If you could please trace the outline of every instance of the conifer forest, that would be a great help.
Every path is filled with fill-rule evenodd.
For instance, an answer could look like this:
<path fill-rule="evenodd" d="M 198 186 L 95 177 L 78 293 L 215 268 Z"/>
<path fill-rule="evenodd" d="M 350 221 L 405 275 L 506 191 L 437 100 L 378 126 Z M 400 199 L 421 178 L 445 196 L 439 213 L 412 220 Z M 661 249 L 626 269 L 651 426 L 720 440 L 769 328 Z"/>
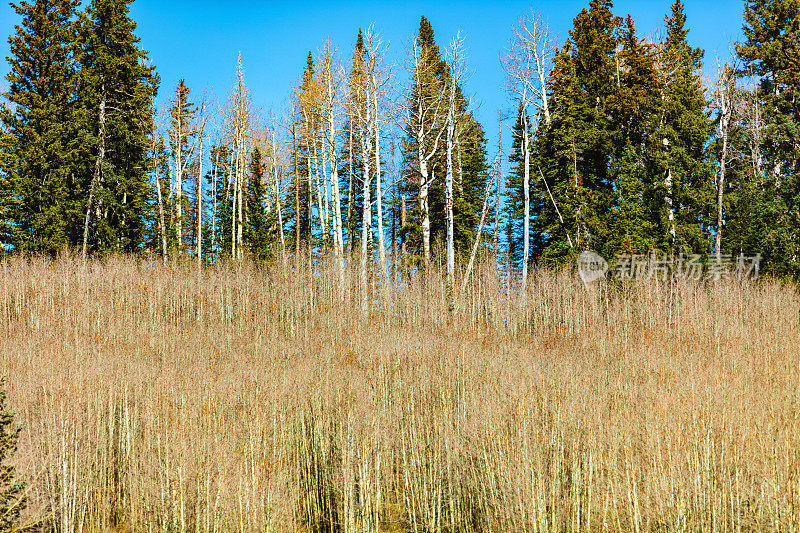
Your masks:
<path fill-rule="evenodd" d="M 247 75 L 263 65 L 232 49 L 230 84 L 214 93 L 185 79 L 166 87 L 133 18 L 133 0 L 20 0 L 0 9 L 13 20 L 0 105 L 0 531 L 93 532 L 576 532 L 797 531 L 800 527 L 800 39 L 800 0 L 742 0 L 742 34 L 722 60 L 699 47 L 683 1 L 671 1 L 656 33 L 645 33 L 609 0 L 589 0 L 560 35 L 537 4 L 519 13 L 498 41 L 504 108 L 481 113 L 468 35 L 443 36 L 423 14 L 405 43 L 390 43 L 369 19 L 353 29 L 349 47 L 338 47 L 325 35 L 298 62 L 287 100 L 267 110 L 256 106 Z"/>

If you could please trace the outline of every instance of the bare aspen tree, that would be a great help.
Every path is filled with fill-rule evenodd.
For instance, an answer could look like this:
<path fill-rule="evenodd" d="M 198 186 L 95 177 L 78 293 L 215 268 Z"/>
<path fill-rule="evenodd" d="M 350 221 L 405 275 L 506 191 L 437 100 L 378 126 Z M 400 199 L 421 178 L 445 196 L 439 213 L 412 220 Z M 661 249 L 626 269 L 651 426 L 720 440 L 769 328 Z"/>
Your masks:
<path fill-rule="evenodd" d="M 762 107 L 762 103 L 758 95 L 757 81 L 753 80 L 750 89 L 741 91 L 741 111 L 748 151 L 748 158 L 754 175 L 763 185 L 763 151 L 762 153 L 764 121 Z"/>
<path fill-rule="evenodd" d="M 106 132 L 106 118 L 107 93 L 105 83 L 101 83 L 101 96 L 99 106 L 99 117 L 98 152 L 95 162 L 94 169 L 90 186 L 89 195 L 84 223 L 82 254 L 85 260 L 88 254 L 88 235 L 92 209 L 95 203 L 101 204 L 95 201 L 95 192 L 102 182 L 102 169 L 105 159 L 107 130 Z M 97 216 L 99 219 L 100 213 L 100 205 L 97 206 Z"/>
<path fill-rule="evenodd" d="M 459 33 L 452 41 L 449 53 L 449 78 L 447 123 L 446 127 L 447 139 L 446 157 L 447 161 L 446 178 L 446 213 L 447 225 L 446 248 L 447 272 L 448 283 L 452 288 L 454 273 L 454 222 L 453 205 L 454 201 L 453 194 L 453 160 L 454 136 L 457 118 L 456 113 L 456 93 L 457 87 L 463 74 L 463 41 Z"/>
<path fill-rule="evenodd" d="M 246 176 L 246 164 L 248 149 L 248 135 L 251 124 L 250 98 L 249 93 L 244 83 L 242 63 L 240 52 L 237 62 L 237 82 L 236 87 L 229 97 L 229 105 L 222 111 L 225 121 L 226 133 L 233 146 L 232 160 L 233 180 L 232 185 L 233 189 L 231 198 L 232 206 L 231 253 L 233 258 L 239 259 L 243 258 L 243 245 L 244 183 Z"/>
<path fill-rule="evenodd" d="M 384 65 L 385 49 L 380 38 L 371 29 L 367 31 L 366 44 L 368 85 L 369 84 L 369 95 L 372 107 L 374 155 L 375 161 L 376 199 L 378 246 L 379 263 L 383 282 L 388 283 L 388 270 L 383 222 L 383 189 L 382 184 L 383 176 L 381 168 L 381 128 L 388 120 L 385 106 L 380 104 L 386 102 L 386 87 L 390 78 L 388 70 Z"/>
<path fill-rule="evenodd" d="M 407 222 L 406 213 L 406 197 L 404 193 L 401 197 L 401 206 L 400 225 L 401 229 L 400 244 L 400 250 L 401 262 L 405 256 L 406 252 L 406 244 L 404 236 L 404 232 L 403 228 L 405 227 Z"/>
<path fill-rule="evenodd" d="M 331 194 L 333 202 L 331 217 L 333 236 L 334 250 L 342 282 L 344 273 L 344 251 L 341 200 L 339 185 L 337 146 L 336 142 L 342 108 L 342 84 L 344 77 L 344 70 L 336 61 L 336 51 L 327 40 L 321 52 L 319 61 L 322 89 L 322 106 L 325 124 L 323 150 L 326 146 L 330 165 L 330 174 Z"/>
<path fill-rule="evenodd" d="M 211 244 L 213 248 L 212 254 L 216 257 L 217 249 L 216 225 L 218 201 L 217 201 L 219 161 L 219 153 L 220 143 L 216 142 L 216 148 L 212 145 L 211 163 L 212 167 L 212 195 Z"/>
<path fill-rule="evenodd" d="M 362 294 L 362 310 L 365 314 L 368 309 L 368 257 L 372 218 L 371 203 L 371 161 L 373 124 L 374 118 L 370 92 L 371 84 L 369 79 L 368 64 L 371 60 L 366 45 L 364 49 L 355 51 L 354 67 L 348 86 L 348 111 L 350 115 L 351 128 L 355 130 L 361 153 L 363 171 L 362 182 L 362 217 L 360 267 L 360 282 Z"/>
<path fill-rule="evenodd" d="M 354 204 L 354 136 L 352 120 L 348 128 L 348 138 L 347 142 L 348 154 L 348 195 L 347 212 L 348 234 L 348 251 L 351 256 L 354 254 L 354 226 L 353 222 Z"/>
<path fill-rule="evenodd" d="M 512 37 L 509 49 L 502 62 L 508 78 L 507 87 L 518 95 L 523 128 L 522 148 L 524 155 L 523 191 L 524 195 L 523 231 L 522 289 L 526 288 L 530 250 L 530 129 L 528 107 L 533 103 L 542 113 L 546 124 L 550 124 L 550 117 L 547 94 L 547 67 L 556 50 L 555 42 L 544 19 L 532 9 L 527 14 L 523 15 L 512 29 Z"/>
<path fill-rule="evenodd" d="M 205 99 L 201 102 L 200 111 L 200 116 L 197 133 L 198 135 L 198 172 L 196 184 L 196 206 L 197 211 L 196 242 L 196 255 L 198 270 L 202 267 L 202 216 L 203 212 L 202 189 L 204 150 L 204 140 L 205 128 L 207 120 Z"/>
<path fill-rule="evenodd" d="M 167 262 L 167 236 L 165 220 L 164 206 L 162 194 L 160 174 L 159 145 L 157 136 L 158 122 L 154 112 L 153 121 L 153 127 L 151 135 L 151 152 L 157 196 L 159 230 L 161 239 L 163 264 L 166 266 Z"/>
<path fill-rule="evenodd" d="M 309 52 L 308 64 L 302 80 L 295 91 L 296 107 L 296 112 L 300 120 L 299 140 L 305 151 L 305 189 L 307 193 L 307 206 L 308 214 L 306 231 L 307 235 L 306 249 L 309 272 L 311 272 L 312 262 L 314 218 L 313 214 L 315 201 L 324 246 L 327 228 L 325 221 L 324 204 L 318 150 L 318 145 L 320 130 L 321 103 L 322 89 L 318 76 L 314 71 L 312 58 Z M 298 224 L 300 219 L 298 210 Z"/>
<path fill-rule="evenodd" d="M 295 269 L 299 269 L 300 253 L 301 228 L 300 209 L 300 180 L 298 164 L 297 120 L 296 111 L 293 106 L 292 114 L 290 118 L 291 125 L 292 149 L 293 173 L 295 200 L 295 216 L 296 220 L 295 227 Z"/>
<path fill-rule="evenodd" d="M 503 121 L 503 117 L 502 113 L 498 111 L 498 121 L 499 125 L 498 134 L 498 157 L 497 180 L 497 184 L 495 188 L 494 217 L 493 238 L 493 250 L 495 258 L 497 258 L 499 246 L 500 199 L 500 185 L 503 179 L 502 169 L 503 153 L 502 135 Z"/>
<path fill-rule="evenodd" d="M 281 204 L 281 185 L 280 187 L 281 178 L 284 174 L 280 156 L 278 152 L 278 145 L 276 139 L 276 129 L 273 123 L 271 139 L 272 178 L 273 182 L 274 199 L 277 213 L 279 236 L 281 247 L 281 255 L 285 267 L 286 261 L 286 245 L 283 224 L 283 220 Z"/>
<path fill-rule="evenodd" d="M 391 231 L 390 256 L 392 260 L 392 270 L 391 274 L 393 281 L 396 277 L 397 269 L 397 207 L 396 202 L 398 195 L 398 183 L 396 157 L 396 140 L 393 134 L 391 140 L 390 149 L 392 165 L 391 169 L 392 179 L 392 195 L 391 224 Z"/>
<path fill-rule="evenodd" d="M 482 210 L 475 241 L 472 250 L 464 276 L 461 287 L 462 294 L 465 289 L 469 279 L 479 247 L 480 239 L 485 221 L 486 214 L 489 208 L 489 201 L 491 194 L 491 190 L 499 171 L 500 166 L 501 154 L 499 153 L 494 163 L 490 179 L 487 183 L 485 190 Z"/>
<path fill-rule="evenodd" d="M 508 75 L 515 79 L 517 86 L 522 85 L 535 100 L 534 104 L 542 112 L 546 125 L 551 121 L 546 88 L 549 64 L 556 52 L 556 41 L 546 20 L 538 13 L 531 9 L 521 17 L 512 29 L 512 37 L 509 50 L 504 60 L 504 66 Z"/>
<path fill-rule="evenodd" d="M 727 62 L 719 69 L 714 98 L 714 104 L 718 112 L 718 137 L 721 141 L 721 147 L 719 165 L 719 174 L 717 182 L 717 223 L 715 239 L 715 252 L 717 259 L 721 261 L 721 250 L 724 219 L 723 199 L 725 183 L 726 166 L 728 158 L 729 142 L 729 136 L 732 116 L 734 111 L 735 87 L 735 73 Z"/>

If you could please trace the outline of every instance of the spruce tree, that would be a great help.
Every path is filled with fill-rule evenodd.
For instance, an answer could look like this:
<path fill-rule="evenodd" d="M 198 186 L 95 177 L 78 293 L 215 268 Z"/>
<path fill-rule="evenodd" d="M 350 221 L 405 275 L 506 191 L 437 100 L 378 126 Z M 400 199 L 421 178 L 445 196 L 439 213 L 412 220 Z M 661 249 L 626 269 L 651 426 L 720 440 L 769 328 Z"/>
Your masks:
<path fill-rule="evenodd" d="M 592 0 L 588 9 L 584 9 L 574 20 L 569 40 L 555 57 L 549 85 L 552 121 L 539 135 L 541 161 L 547 185 L 553 196 L 538 225 L 548 241 L 544 253 L 545 257 L 560 260 L 588 247 L 602 253 L 606 250 L 611 231 L 608 215 L 612 210 L 616 201 L 609 165 L 616 146 L 617 128 L 613 116 L 617 86 L 617 31 L 622 21 L 611 13 L 611 0 Z"/>
<path fill-rule="evenodd" d="M 657 68 L 657 50 L 655 45 L 649 44 L 638 38 L 633 21 L 630 15 L 626 19 L 621 38 L 621 46 L 617 55 L 617 71 L 618 89 L 613 98 L 613 115 L 616 126 L 616 147 L 610 166 L 614 182 L 613 188 L 617 196 L 615 208 L 610 215 L 610 232 L 607 247 L 607 253 L 644 253 L 656 251 L 658 241 L 653 220 L 659 213 L 654 216 L 649 213 L 654 189 L 659 187 L 650 173 L 652 165 L 653 153 L 661 147 L 655 138 L 663 88 Z"/>
<path fill-rule="evenodd" d="M 14 245 L 18 250 L 54 253 L 70 242 L 69 224 L 73 208 L 71 194 L 76 176 L 74 163 L 76 146 L 73 128 L 73 102 L 75 91 L 75 35 L 74 18 L 78 0 L 37 0 L 31 3 L 12 4 L 12 8 L 22 19 L 10 39 L 9 72 L 6 76 L 10 88 L 3 95 L 11 105 L 2 107 L 0 114 L 3 126 L 0 142 L 0 178 L 3 192 L 0 198 L 0 242 Z"/>
<path fill-rule="evenodd" d="M 663 92 L 659 128 L 655 135 L 653 151 L 656 160 L 652 172 L 655 180 L 660 180 L 660 193 L 653 198 L 650 210 L 661 213 L 658 222 L 660 234 L 659 244 L 661 248 L 692 253 L 707 252 L 709 248 L 708 233 L 704 221 L 709 216 L 713 203 L 713 179 L 706 152 L 711 133 L 711 125 L 701 75 L 703 51 L 689 45 L 683 2 L 676 0 L 672 6 L 670 15 L 666 17 L 666 38 L 662 46 L 662 66 Z M 670 211 L 674 221 L 670 222 Z"/>
<path fill-rule="evenodd" d="M 461 85 L 456 84 L 456 105 L 457 141 L 454 156 L 454 240 L 456 251 L 463 253 L 468 252 L 474 241 L 479 215 L 483 200 L 483 190 L 488 174 L 486 155 L 485 136 L 482 127 L 469 110 Z M 420 57 L 419 71 L 407 97 L 410 106 L 422 99 L 429 102 L 436 100 L 438 95 L 447 94 L 451 72 L 438 47 L 431 22 L 422 15 L 416 41 Z M 421 174 L 419 166 L 418 141 L 413 133 L 419 128 L 418 118 L 412 113 L 409 121 L 405 126 L 406 135 L 401 145 L 401 156 L 405 165 L 399 192 L 406 196 L 409 213 L 406 226 L 403 232 L 407 248 L 419 254 L 423 253 L 422 236 L 422 216 L 419 199 Z M 446 197 L 445 184 L 446 162 L 446 144 L 442 135 L 436 151 L 427 164 L 431 181 L 428 196 L 431 241 L 444 243 L 446 236 Z M 425 113 L 425 128 L 434 138 L 444 126 L 446 107 L 444 100 L 436 112 Z"/>
<path fill-rule="evenodd" d="M 248 249 L 253 260 L 259 265 L 271 257 L 277 223 L 275 211 L 267 209 L 266 202 L 267 193 L 264 182 L 264 170 L 261 151 L 257 146 L 251 154 L 250 171 L 246 197 L 246 215 L 247 224 L 245 228 L 245 245 Z"/>
<path fill-rule="evenodd" d="M 152 129 L 152 103 L 158 84 L 154 68 L 148 64 L 147 53 L 139 47 L 140 40 L 134 33 L 136 25 L 129 15 L 130 0 L 92 0 L 80 22 L 81 53 L 77 109 L 80 128 L 79 141 L 82 146 L 81 193 L 83 216 L 82 238 L 84 251 L 108 251 L 127 252 L 140 250 L 146 236 L 147 197 L 149 184 L 146 178 L 148 137 Z"/>
<path fill-rule="evenodd" d="M 1 379 L 0 384 L 0 532 L 22 531 L 18 526 L 20 515 L 26 504 L 24 489 L 26 484 L 17 480 L 15 468 L 10 462 L 17 450 L 17 445 L 21 427 L 14 422 L 14 414 L 9 410 L 6 402 L 5 379 Z"/>
<path fill-rule="evenodd" d="M 190 91 L 186 85 L 184 79 L 180 79 L 176 88 L 169 111 L 170 125 L 168 132 L 170 140 L 170 148 L 174 170 L 175 185 L 174 212 L 175 228 L 178 244 L 178 250 L 182 253 L 186 244 L 185 234 L 187 229 L 191 229 L 193 226 L 187 215 L 189 203 L 185 193 L 188 185 L 185 181 L 188 177 L 188 172 L 192 162 L 191 160 L 192 150 L 191 146 L 196 134 L 194 122 L 196 118 L 197 107 L 190 100 Z"/>
<path fill-rule="evenodd" d="M 761 110 L 763 123 L 757 125 L 759 133 L 753 170 L 739 176 L 738 183 L 732 184 L 735 194 L 730 200 L 737 202 L 729 208 L 744 220 L 734 222 L 739 231 L 729 231 L 727 243 L 723 240 L 724 248 L 733 253 L 763 254 L 768 269 L 777 273 L 797 276 L 800 272 L 800 179 L 798 175 L 800 152 L 800 9 L 796 0 L 748 0 L 744 10 L 744 42 L 737 44 L 737 51 L 742 61 L 741 75 L 747 77 L 753 76 L 759 81 L 754 97 Z M 752 228 L 760 228 L 761 234 L 754 237 Z"/>

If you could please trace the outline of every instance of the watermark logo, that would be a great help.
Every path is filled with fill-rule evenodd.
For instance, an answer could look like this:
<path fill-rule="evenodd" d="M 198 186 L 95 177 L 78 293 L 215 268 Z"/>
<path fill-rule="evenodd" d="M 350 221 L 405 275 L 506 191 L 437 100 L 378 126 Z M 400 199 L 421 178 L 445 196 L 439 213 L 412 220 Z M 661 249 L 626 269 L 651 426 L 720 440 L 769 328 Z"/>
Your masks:
<path fill-rule="evenodd" d="M 676 257 L 665 254 L 620 254 L 608 262 L 598 254 L 592 251 L 584 251 L 578 256 L 577 263 L 579 276 L 584 283 L 591 283 L 609 275 L 612 279 L 657 279 L 665 281 L 670 278 L 698 281 L 717 281 L 725 279 L 736 280 L 754 280 L 758 278 L 762 259 L 761 253 L 753 256 L 723 254 L 719 255 L 704 256 L 699 254 L 680 254 Z"/>
<path fill-rule="evenodd" d="M 583 251 L 578 257 L 577 262 L 579 275 L 584 283 L 591 283 L 605 277 L 609 269 L 609 265 L 607 261 L 598 254 L 592 251 Z"/>

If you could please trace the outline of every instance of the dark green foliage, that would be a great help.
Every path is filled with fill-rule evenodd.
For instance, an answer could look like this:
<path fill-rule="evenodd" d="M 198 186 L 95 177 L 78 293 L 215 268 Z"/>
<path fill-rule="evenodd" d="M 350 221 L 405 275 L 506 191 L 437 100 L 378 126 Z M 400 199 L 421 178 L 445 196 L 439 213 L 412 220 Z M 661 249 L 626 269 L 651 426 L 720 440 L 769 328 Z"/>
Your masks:
<path fill-rule="evenodd" d="M 264 181 L 264 171 L 261 151 L 256 147 L 251 155 L 249 180 L 246 192 L 246 224 L 244 230 L 244 237 L 245 245 L 249 251 L 251 256 L 256 263 L 262 263 L 272 256 L 276 233 L 277 215 L 275 210 L 268 209 L 266 204 L 267 198 Z"/>
<path fill-rule="evenodd" d="M 666 220 L 666 207 L 661 208 L 660 231 L 660 243 L 692 253 L 706 252 L 709 248 L 707 222 L 714 203 L 713 182 L 713 173 L 705 150 L 712 133 L 701 76 L 703 51 L 691 47 L 687 40 L 688 29 L 682 1 L 676 0 L 666 21 L 667 36 L 663 46 L 663 65 L 664 95 L 661 114 L 655 141 L 662 144 L 660 151 L 654 146 L 655 165 L 654 174 L 670 175 L 672 179 L 672 191 L 664 190 L 664 195 L 671 195 L 675 211 L 675 221 L 676 231 L 675 242 L 671 242 Z"/>
<path fill-rule="evenodd" d="M 208 239 L 204 238 L 204 242 L 213 243 L 213 251 L 215 255 L 230 255 L 232 242 L 232 227 L 233 165 L 233 154 L 231 148 L 225 145 L 211 146 L 210 157 L 212 167 L 210 173 L 206 177 L 208 186 L 209 196 L 205 203 L 206 207 L 212 209 L 212 216 L 216 214 L 216 222 L 211 229 L 213 234 Z"/>
<path fill-rule="evenodd" d="M 727 221 L 723 237 L 723 247 L 734 253 L 740 249 L 748 253 L 760 252 L 764 255 L 767 269 L 780 274 L 798 276 L 800 272 L 800 179 L 797 174 L 800 154 L 800 3 L 796 0 L 752 0 L 745 3 L 744 16 L 745 41 L 737 44 L 737 51 L 742 61 L 741 77 L 757 76 L 758 84 L 745 106 L 749 111 L 757 104 L 761 120 L 757 123 L 750 117 L 742 117 L 741 126 L 743 130 L 757 128 L 758 134 L 733 131 L 733 143 L 738 143 L 750 164 L 739 168 L 730 182 L 727 201 Z"/>
<path fill-rule="evenodd" d="M 552 121 L 539 136 L 541 140 L 540 150 L 546 179 L 564 219 L 562 225 L 553 206 L 548 206 L 540 223 L 551 237 L 543 253 L 545 258 L 562 260 L 576 249 L 590 247 L 602 253 L 608 251 L 606 245 L 611 232 L 607 216 L 612 211 L 615 201 L 610 163 L 618 138 L 618 125 L 613 121 L 618 88 L 615 52 L 618 44 L 616 36 L 621 20 L 610 12 L 612 4 L 609 0 L 594 0 L 575 19 L 570 39 L 555 57 L 550 83 Z"/>
<path fill-rule="evenodd" d="M 666 21 L 666 40 L 658 47 L 639 38 L 630 15 L 624 21 L 611 13 L 612 2 L 597 0 L 576 17 L 570 39 L 556 56 L 549 82 L 552 122 L 535 133 L 538 153 L 553 200 L 532 188 L 532 210 L 539 220 L 532 221 L 534 250 L 546 259 L 565 260 L 584 248 L 591 248 L 609 257 L 619 253 L 643 253 L 678 250 L 693 253 L 709 251 L 708 221 L 713 204 L 713 174 L 707 150 L 712 129 L 701 79 L 703 51 L 689 47 L 682 2 L 676 0 Z M 565 220 L 561 223 L 554 202 Z"/>
<path fill-rule="evenodd" d="M 2 191 L 0 198 L 0 241 L 22 250 L 54 253 L 69 243 L 69 222 L 74 217 L 75 157 L 76 149 L 73 119 L 73 106 L 75 95 L 75 71 L 76 39 L 73 21 L 78 0 L 37 0 L 32 3 L 11 4 L 22 20 L 10 38 L 9 72 L 6 77 L 10 85 L 4 96 L 8 102 L 0 111 L 3 127 L 0 143 L 0 176 Z"/>
<path fill-rule="evenodd" d="M 148 136 L 152 129 L 152 102 L 158 83 L 153 67 L 148 65 L 146 52 L 139 48 L 139 40 L 134 33 L 136 25 L 129 15 L 130 0 L 93 0 L 79 22 L 81 46 L 77 110 L 80 130 L 81 161 L 79 189 L 85 204 L 81 207 L 89 213 L 90 250 L 125 252 L 140 250 L 145 239 L 148 182 L 146 177 Z M 93 172 L 99 163 L 101 170 L 99 180 L 92 191 Z"/>
<path fill-rule="evenodd" d="M 0 384 L 0 532 L 21 531 L 19 524 L 20 513 L 24 509 L 26 502 L 24 490 L 26 484 L 16 479 L 15 467 L 10 462 L 16 452 L 21 427 L 14 423 L 14 414 L 9 410 L 6 402 L 5 379 L 1 379 Z"/>

